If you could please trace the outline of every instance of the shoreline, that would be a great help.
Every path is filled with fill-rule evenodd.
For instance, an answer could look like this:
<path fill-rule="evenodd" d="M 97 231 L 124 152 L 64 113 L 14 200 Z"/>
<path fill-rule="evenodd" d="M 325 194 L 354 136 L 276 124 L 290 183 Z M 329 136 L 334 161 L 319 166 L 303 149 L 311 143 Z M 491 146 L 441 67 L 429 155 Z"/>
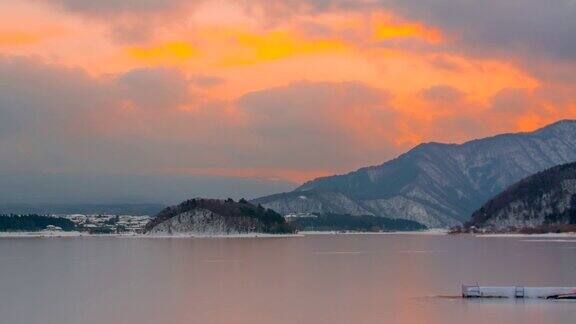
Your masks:
<path fill-rule="evenodd" d="M 446 235 L 449 231 L 442 229 L 433 229 L 422 231 L 414 231 L 370 232 L 355 232 L 351 231 L 347 232 L 335 231 L 303 231 L 292 234 L 247 233 L 227 234 L 185 234 L 163 235 L 129 233 L 121 234 L 92 234 L 74 231 L 69 232 L 59 231 L 20 232 L 0 232 L 0 239 L 38 238 L 128 238 L 151 239 L 216 239 L 239 238 L 279 238 L 298 237 L 328 235 Z"/>
<path fill-rule="evenodd" d="M 302 231 L 292 234 L 247 233 L 225 234 L 184 234 L 164 235 L 128 233 L 120 234 L 91 234 L 83 232 L 71 231 L 72 232 L 54 231 L 24 232 L 0 232 L 0 239 L 52 238 L 126 238 L 149 239 L 223 239 L 254 238 L 283 238 L 313 236 L 344 235 L 449 235 L 449 230 L 445 229 L 430 229 L 422 231 L 402 231 L 380 232 L 331 231 Z M 551 239 L 555 238 L 574 239 L 576 242 L 576 232 L 570 232 L 566 233 L 549 233 L 531 234 L 509 233 L 499 233 L 473 234 L 474 237 L 481 238 L 524 238 Z"/>
<path fill-rule="evenodd" d="M 533 234 L 511 233 L 498 233 L 476 234 L 475 237 L 486 238 L 576 238 L 576 232 L 565 232 L 563 233 L 541 233 Z"/>
<path fill-rule="evenodd" d="M 150 239 L 170 239 L 174 238 L 178 239 L 195 238 L 270 238 L 293 237 L 300 237 L 305 235 L 297 234 L 279 234 L 257 233 L 232 234 L 228 235 L 224 234 L 190 234 L 168 235 L 153 235 L 132 233 L 118 234 L 93 234 L 74 231 L 76 232 L 0 232 L 0 239 L 36 238 L 127 238 Z"/>
<path fill-rule="evenodd" d="M 448 229 L 427 229 L 429 230 L 415 231 L 394 231 L 384 232 L 386 231 L 378 232 L 372 232 L 350 231 L 302 231 L 298 232 L 299 234 L 310 235 L 444 235 L 448 234 Z"/>
<path fill-rule="evenodd" d="M 299 237 L 305 236 L 299 233 L 291 234 L 280 234 L 258 233 L 240 233 L 238 234 L 187 234 L 165 235 L 159 235 L 137 234 L 136 235 L 137 238 L 150 239 L 191 239 L 217 239 L 240 238 L 276 238 Z"/>
<path fill-rule="evenodd" d="M 140 235 L 135 233 L 119 234 L 91 234 L 83 232 L 72 231 L 68 232 L 63 231 L 59 232 L 45 231 L 40 231 L 38 232 L 0 232 L 0 239 L 7 238 L 67 238 L 90 237 L 134 237 Z"/>

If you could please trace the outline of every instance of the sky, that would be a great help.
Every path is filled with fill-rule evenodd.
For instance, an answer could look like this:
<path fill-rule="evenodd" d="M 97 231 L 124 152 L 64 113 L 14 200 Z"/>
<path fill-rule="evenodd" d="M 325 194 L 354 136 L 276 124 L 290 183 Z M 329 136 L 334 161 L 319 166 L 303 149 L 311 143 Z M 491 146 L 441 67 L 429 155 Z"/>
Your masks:
<path fill-rule="evenodd" d="M 1 0 L 0 5 L 0 173 L 13 180 L 2 185 L 22 188 L 42 184 L 45 178 L 101 175 L 112 188 L 126 177 L 190 179 L 190 194 L 203 194 L 211 179 L 226 191 L 228 180 L 237 187 L 236 195 L 253 196 L 285 190 L 313 178 L 382 163 L 423 142 L 460 142 L 504 132 L 530 131 L 560 119 L 576 118 L 576 1 L 502 0 L 285 0 L 280 2 L 265 0 Z"/>

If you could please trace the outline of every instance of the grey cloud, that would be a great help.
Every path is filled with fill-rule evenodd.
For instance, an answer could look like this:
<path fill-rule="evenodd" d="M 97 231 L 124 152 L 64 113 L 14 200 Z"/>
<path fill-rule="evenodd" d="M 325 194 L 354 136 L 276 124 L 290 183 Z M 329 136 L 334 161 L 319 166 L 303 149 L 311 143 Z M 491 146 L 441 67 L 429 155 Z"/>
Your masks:
<path fill-rule="evenodd" d="M 315 13 L 338 9 L 347 10 L 373 8 L 377 6 L 377 1 L 367 0 L 294 0 L 274 1 L 262 0 L 258 1 L 248 0 L 244 0 L 245 5 L 249 8 L 257 8 L 262 9 L 271 19 L 285 18 L 286 16 L 304 13 Z"/>
<path fill-rule="evenodd" d="M 79 128 L 90 128 L 90 124 L 86 125 L 87 117 L 97 113 L 100 109 L 114 105 L 114 91 L 108 80 L 92 80 L 83 71 L 42 64 L 30 59 L 20 58 L 0 57 L 0 114 L 9 116 L 16 127 L 0 138 L 0 150 L 2 154 L 0 161 L 0 168 L 33 168 L 43 165 L 65 167 L 73 162 L 68 158 L 74 155 L 74 147 L 79 146 L 81 140 L 73 130 Z"/>
<path fill-rule="evenodd" d="M 382 125 L 393 124 L 394 114 L 387 106 L 387 93 L 358 83 L 300 83 L 250 94 L 239 100 L 242 119 L 227 112 L 234 109 L 234 103 L 208 101 L 195 95 L 185 96 L 185 89 L 190 83 L 184 76 L 172 70 L 160 69 L 137 69 L 116 77 L 94 78 L 79 70 L 47 65 L 31 59 L 6 59 L 0 60 L 0 114 L 11 117 L 10 128 L 2 123 L 3 132 L 0 136 L 0 170 L 83 172 L 145 173 L 160 169 L 178 171 L 210 169 L 298 169 L 303 170 L 333 168 L 333 160 L 341 169 L 356 166 L 366 159 L 367 153 L 359 154 L 358 141 L 346 121 L 360 114 L 366 119 L 379 120 Z M 393 148 L 386 145 L 384 140 L 378 151 L 370 153 L 379 158 Z M 123 109 L 127 99 L 135 104 L 135 109 Z M 181 105 L 191 106 L 192 110 L 186 111 L 174 108 Z"/>
<path fill-rule="evenodd" d="M 472 0 L 380 0 L 377 5 L 370 1 L 352 4 L 346 1 L 292 0 L 297 4 L 291 4 L 289 9 L 283 9 L 288 13 L 294 14 L 301 8 L 311 8 L 315 11 L 324 11 L 336 9 L 355 9 L 370 10 L 376 8 L 390 10 L 410 20 L 421 21 L 428 25 L 439 28 L 447 36 L 448 44 L 428 44 L 411 40 L 389 41 L 378 44 L 379 46 L 408 48 L 412 50 L 432 52 L 447 51 L 463 52 L 467 55 L 482 57 L 504 58 L 518 63 L 535 75 L 546 80 L 559 80 L 570 83 L 575 82 L 576 68 L 573 67 L 576 56 L 576 1 L 571 0 L 544 1 L 538 0 L 507 1 L 497 0 L 476 1 Z M 438 61 L 438 67 L 454 67 L 453 65 Z M 277 7 L 275 11 L 280 11 L 281 7 Z"/>
<path fill-rule="evenodd" d="M 73 12 L 112 15 L 117 15 L 129 12 L 155 12 L 173 9 L 187 1 L 183 0 L 100 0 L 96 1 L 86 0 L 48 0 L 48 2 L 58 5 L 67 10 Z M 195 2 L 193 0 L 189 2 Z"/>
<path fill-rule="evenodd" d="M 357 106 L 371 106 L 382 104 L 387 98 L 385 93 L 376 89 L 368 87 L 360 83 L 324 83 L 298 82 L 285 87 L 274 88 L 248 94 L 241 98 L 238 103 L 251 117 L 255 123 L 256 131 L 269 138 L 279 138 L 295 136 L 302 133 L 306 136 L 319 135 L 323 132 L 330 132 L 341 130 L 335 127 L 333 117 L 340 113 L 351 113 L 350 108 Z M 323 118 L 314 118 L 314 116 L 323 115 L 324 112 L 329 114 Z M 324 136 L 313 136 L 324 138 Z"/>
<path fill-rule="evenodd" d="M 88 0 L 46 0 L 46 1 L 59 6 L 68 11 L 75 12 L 93 14 L 108 14 L 117 15 L 125 13 L 155 12 L 171 10 L 179 8 L 185 4 L 190 5 L 198 5 L 208 0 L 100 0 L 96 1 Z M 368 4 L 374 4 L 376 1 L 356 0 L 316 0 L 308 1 L 304 0 L 264 1 L 254 1 L 240 0 L 248 8 L 260 7 L 270 14 L 284 15 L 287 11 L 292 12 L 302 12 L 302 10 L 323 11 L 336 8 L 349 9 L 364 7 Z"/>
<path fill-rule="evenodd" d="M 191 82 L 196 86 L 200 88 L 208 88 L 219 85 L 225 82 L 225 80 L 219 77 L 207 75 L 195 75 L 191 77 Z"/>
<path fill-rule="evenodd" d="M 114 21 L 110 32 L 113 40 L 118 43 L 123 44 L 142 42 L 148 41 L 154 33 L 154 26 L 149 23 L 146 19 L 126 19 L 118 21 Z"/>
<path fill-rule="evenodd" d="M 113 91 L 107 80 L 92 80 L 81 70 L 64 68 L 41 64 L 37 64 L 34 60 L 23 58 L 6 57 L 0 56 L 0 111 L 18 125 L 20 130 L 29 127 L 36 129 L 42 129 L 49 123 L 72 121 L 80 114 L 89 113 L 100 107 L 112 104 L 110 96 Z"/>
<path fill-rule="evenodd" d="M 574 61 L 576 56 L 576 2 L 569 0 L 547 1 L 534 0 L 512 1 L 489 0 L 485 1 L 444 0 L 438 1 L 415 0 L 388 0 L 383 2 L 385 6 L 390 6 L 406 17 L 424 21 L 429 24 L 440 28 L 449 35 L 456 38 L 457 42 L 469 53 L 483 55 L 490 54 L 536 58 L 543 56 L 549 58 Z"/>
<path fill-rule="evenodd" d="M 491 111 L 494 113 L 501 114 L 520 115 L 532 109 L 534 105 L 532 96 L 528 90 L 522 89 L 507 88 L 500 91 L 492 98 L 491 103 Z"/>
<path fill-rule="evenodd" d="M 409 19 L 415 19 L 440 28 L 463 48 L 470 53 L 479 55 L 496 54 L 531 57 L 544 56 L 552 58 L 571 61 L 576 60 L 576 2 L 569 0 L 546 1 L 536 0 L 509 1 L 493 0 L 480 1 L 466 0 L 387 0 L 377 1 L 307 0 L 293 0 L 286 2 L 274 2 L 263 6 L 279 17 L 284 17 L 283 13 L 299 13 L 305 10 L 318 12 L 339 9 L 390 9 Z"/>
<path fill-rule="evenodd" d="M 371 88 L 361 83 L 322 83 L 302 82 L 249 94 L 239 100 L 237 109 L 234 103 L 206 101 L 197 104 L 194 97 L 184 98 L 183 93 L 189 81 L 180 74 L 167 69 L 138 69 L 116 77 L 94 78 L 80 70 L 48 65 L 32 59 L 2 57 L 0 61 L 0 125 L 0 153 L 0 172 L 13 175 L 46 173 L 109 176 L 118 181 L 83 191 L 85 195 L 95 197 L 104 188 L 121 196 L 129 192 L 119 190 L 123 175 L 138 174 L 162 177 L 157 172 L 175 173 L 200 172 L 204 169 L 292 170 L 350 169 L 369 163 L 376 163 L 397 152 L 395 146 L 380 138 L 377 147 L 365 147 L 352 126 L 363 130 L 362 121 L 371 121 L 392 132 L 396 114 L 387 104 L 389 94 L 379 89 Z M 244 181 L 237 185 L 251 194 L 262 188 L 274 188 L 267 182 Z M 206 181 L 190 180 L 189 192 L 199 195 L 215 193 L 207 190 Z M 192 102 L 193 112 L 173 108 L 176 104 Z M 234 121 L 226 111 L 240 109 L 240 121 Z M 125 100 L 134 101 L 136 109 L 122 109 Z M 17 179 L 0 185 L 0 191 L 17 184 Z M 43 186 L 60 190 L 53 182 L 46 181 Z M 155 189 L 167 191 L 168 185 Z M 67 186 L 61 195 L 71 192 Z M 8 125 L 5 116 L 12 116 Z M 92 186 L 88 180 L 82 186 Z"/>
<path fill-rule="evenodd" d="M 196 176 L 177 176 L 178 168 L 195 167 L 230 167 L 229 161 L 234 155 L 235 143 L 227 140 L 240 137 L 229 128 L 217 105 L 199 107 L 200 113 L 188 113 L 171 107 L 194 98 L 184 98 L 184 90 L 188 82 L 182 75 L 171 70 L 159 69 L 139 69 L 117 77 L 93 78 L 81 70 L 49 65 L 32 59 L 0 56 L 0 170 L 3 180 L 0 184 L 0 193 L 11 193 L 1 196 L 12 201 L 67 201 L 67 198 L 88 201 L 93 198 L 103 202 L 109 201 L 115 197 L 142 201 L 159 199 L 166 201 L 170 193 L 181 192 L 177 199 L 191 195 L 220 197 L 215 188 L 224 188 L 219 193 L 236 197 L 257 195 L 287 188 L 287 183 L 224 177 Z M 121 103 L 126 100 L 134 100 L 139 107 L 155 109 L 122 110 Z M 248 154 L 242 161 L 248 163 L 255 157 Z M 145 190 L 137 189 L 140 185 L 149 187 Z M 28 190 L 31 186 L 42 190 Z M 74 185 L 83 187 L 74 191 Z M 131 185 L 123 181 L 134 181 Z M 154 194 L 161 191 L 167 194 Z"/>
<path fill-rule="evenodd" d="M 439 55 L 435 57 L 430 61 L 432 65 L 438 68 L 450 71 L 457 71 L 461 69 L 460 65 L 449 58 L 443 55 Z"/>
<path fill-rule="evenodd" d="M 425 99 L 429 101 L 447 104 L 453 103 L 457 102 L 461 100 L 465 97 L 465 93 L 458 89 L 447 85 L 436 85 L 422 91 L 421 96 Z"/>
<path fill-rule="evenodd" d="M 186 81 L 182 75 L 171 70 L 157 69 L 145 69 L 135 70 L 114 78 L 92 78 L 81 70 L 69 69 L 59 66 L 50 66 L 34 60 L 21 58 L 1 58 L 0 63 L 0 114 L 10 116 L 12 125 L 18 125 L 0 137 L 0 150 L 3 154 L 0 164 L 0 169 L 16 169 L 47 170 L 56 169 L 111 172 L 124 172 L 132 169 L 137 172 L 147 168 L 158 167 L 169 156 L 175 155 L 174 148 L 186 140 L 186 129 L 197 128 L 195 117 L 178 110 L 175 106 L 194 100 L 185 93 Z M 166 131 L 177 134 L 173 144 L 164 150 Z M 120 108 L 127 100 L 132 101 L 137 109 L 124 111 Z"/>
<path fill-rule="evenodd" d="M 464 54 L 483 58 L 503 58 L 518 64 L 534 75 L 546 81 L 572 84 L 576 82 L 576 69 L 574 65 L 576 58 L 576 3 L 572 0 L 560 0 L 552 1 L 530 0 L 514 1 L 492 0 L 479 1 L 471 0 L 380 0 L 378 8 L 390 10 L 410 20 L 421 21 L 428 25 L 439 28 L 447 37 L 447 43 L 439 44 L 429 44 L 407 40 L 387 42 L 378 45 L 408 48 L 412 50 L 431 52 L 463 52 Z M 330 10 L 340 5 L 346 7 L 341 1 L 332 1 L 330 6 L 326 1 L 301 0 L 317 10 Z M 439 67 L 452 69 L 458 67 L 449 62 L 440 60 L 434 63 Z M 373 9 L 375 3 L 367 2 L 357 2 L 356 8 Z"/>
<path fill-rule="evenodd" d="M 115 40 L 121 43 L 129 43 L 146 41 L 152 36 L 157 28 L 174 23 L 181 23 L 187 19 L 197 6 L 210 0 L 44 0 L 48 3 L 61 10 L 109 24 L 111 28 L 111 34 Z M 329 10 L 341 9 L 348 10 L 370 7 L 376 7 L 376 0 L 316 0 L 312 1 L 300 0 L 271 1 L 267 0 L 241 0 L 237 2 L 250 14 L 258 14 L 265 25 L 273 25 L 282 20 L 287 19 L 294 15 L 305 13 L 316 13 Z"/>
<path fill-rule="evenodd" d="M 195 6 L 206 0 L 85 0 L 47 0 L 43 2 L 48 3 L 61 10 L 82 16 L 88 19 L 101 22 L 109 25 L 111 34 L 114 40 L 120 43 L 130 43 L 146 41 L 154 34 L 156 28 L 175 22 L 179 22 L 186 18 Z"/>
<path fill-rule="evenodd" d="M 248 116 L 250 124 L 250 131 L 254 133 L 261 148 L 261 156 L 265 156 L 266 162 L 271 165 L 281 165 L 303 167 L 313 165 L 318 168 L 344 168 L 367 160 L 370 154 L 381 156 L 396 150 L 383 138 L 377 151 L 370 153 L 370 149 L 364 146 L 361 140 L 357 138 L 353 126 L 366 127 L 367 132 L 370 125 L 361 125 L 363 120 L 354 120 L 360 118 L 365 118 L 381 126 L 392 129 L 397 116 L 388 103 L 389 96 L 385 91 L 354 82 L 331 83 L 327 82 L 297 82 L 284 87 L 273 88 L 248 94 L 238 100 L 238 104 Z M 268 155 L 264 152 L 276 152 Z"/>
<path fill-rule="evenodd" d="M 148 109 L 163 109 L 176 108 L 191 101 L 189 89 L 188 89 L 190 82 L 182 72 L 176 69 L 162 68 L 140 68 L 128 72 L 119 77 L 119 83 L 123 88 L 125 96 L 133 101 L 137 106 Z"/>
<path fill-rule="evenodd" d="M 457 47 L 475 55 L 503 55 L 522 58 L 525 65 L 532 59 L 546 58 L 573 61 L 576 57 L 576 2 L 569 0 L 546 1 L 536 0 L 509 1 L 495 0 L 476 1 L 470 0 L 383 0 L 379 1 L 337 0 L 315 0 L 253 1 L 243 0 L 241 3 L 248 12 L 264 12 L 268 21 L 279 21 L 301 13 L 315 13 L 333 10 L 361 10 L 384 9 L 392 10 L 407 18 L 418 20 L 439 28 L 457 42 Z M 171 21 L 176 17 L 184 20 L 195 6 L 208 0 L 187 1 L 183 0 L 47 0 L 52 4 L 71 12 L 102 20 L 112 24 L 117 39 L 127 41 L 142 39 L 150 35 L 157 25 L 167 23 L 154 18 L 172 14 Z"/>

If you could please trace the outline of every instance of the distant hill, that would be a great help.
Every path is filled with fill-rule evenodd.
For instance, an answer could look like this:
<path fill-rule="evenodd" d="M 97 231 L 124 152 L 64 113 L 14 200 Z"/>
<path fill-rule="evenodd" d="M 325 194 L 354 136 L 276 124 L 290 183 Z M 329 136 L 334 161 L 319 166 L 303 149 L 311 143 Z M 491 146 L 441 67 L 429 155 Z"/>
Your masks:
<path fill-rule="evenodd" d="M 551 168 L 528 177 L 518 182 L 499 194 L 474 213 L 470 222 L 466 224 L 466 228 L 474 227 L 495 231 L 525 231 L 529 230 L 550 231 L 560 231 L 564 229 L 576 230 L 576 163 L 570 163 Z"/>
<path fill-rule="evenodd" d="M 381 165 L 363 168 L 347 174 L 314 179 L 291 192 L 272 195 L 252 200 L 285 215 L 296 213 L 329 213 L 359 215 L 367 215 L 414 220 L 430 227 L 446 227 L 461 224 L 469 220 L 472 213 L 489 199 L 513 183 L 529 175 L 556 165 L 576 161 L 576 121 L 564 120 L 530 133 L 505 134 L 459 144 L 426 143 L 418 146 L 406 153 Z"/>
<path fill-rule="evenodd" d="M 268 233 L 277 234 L 294 232 L 291 226 L 287 224 L 284 218 L 272 210 L 251 204 L 245 200 L 236 202 L 231 199 L 224 200 L 199 198 L 186 201 L 176 206 L 166 208 L 153 218 L 144 228 L 144 233 L 167 235 L 189 234 L 194 235 L 220 235 L 250 233 Z"/>
<path fill-rule="evenodd" d="M 57 214 L 97 214 L 120 215 L 133 215 L 137 216 L 148 215 L 155 215 L 166 206 L 159 204 L 27 204 L 11 203 L 9 204 L 0 204 L 0 214 L 19 214 L 17 215 L 32 214 L 48 215 Z"/>

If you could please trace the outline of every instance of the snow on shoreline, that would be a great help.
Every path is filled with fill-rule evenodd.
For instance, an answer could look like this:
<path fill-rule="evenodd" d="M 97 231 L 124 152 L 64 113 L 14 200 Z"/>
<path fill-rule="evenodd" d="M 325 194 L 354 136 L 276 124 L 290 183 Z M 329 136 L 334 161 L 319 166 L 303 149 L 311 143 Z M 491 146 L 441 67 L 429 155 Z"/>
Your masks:
<path fill-rule="evenodd" d="M 94 237 L 119 238 L 165 239 L 184 239 L 197 238 L 204 239 L 208 238 L 212 239 L 217 238 L 275 238 L 301 237 L 319 235 L 446 235 L 448 230 L 436 229 L 435 230 L 399 232 L 350 232 L 328 231 L 302 231 L 295 234 L 279 234 L 257 233 L 218 234 L 208 234 L 190 233 L 174 234 L 170 235 L 164 234 L 138 234 L 134 233 L 118 234 L 92 234 L 74 231 L 69 232 L 59 231 L 20 232 L 0 232 L 0 239 L 34 238 L 90 238 Z"/>
<path fill-rule="evenodd" d="M 39 231 L 37 232 L 0 232 L 0 238 L 33 238 L 56 237 L 75 237 L 86 236 L 90 234 L 73 231 L 68 232 L 64 231 Z"/>
<path fill-rule="evenodd" d="M 163 235 L 135 234 L 137 233 L 115 234 L 92 234 L 81 232 L 58 232 L 40 231 L 38 232 L 0 232 L 0 239 L 7 238 L 15 239 L 22 238 L 104 238 L 130 238 L 153 239 L 172 239 L 176 238 L 180 239 L 191 238 L 270 238 L 293 237 L 302 237 L 305 235 L 299 234 L 276 234 L 260 233 L 224 234 L 185 234 Z"/>
<path fill-rule="evenodd" d="M 275 238 L 298 237 L 303 237 L 304 235 L 298 233 L 296 234 L 280 234 L 258 233 L 249 233 L 227 234 L 201 234 L 193 233 L 195 234 L 180 233 L 182 234 L 162 235 L 150 235 L 146 234 L 138 235 L 136 236 L 140 238 L 161 239 L 176 239 L 199 238 L 203 239 L 222 238 Z"/>
<path fill-rule="evenodd" d="M 428 229 L 430 230 L 416 231 L 396 231 L 384 232 L 386 231 L 378 232 L 371 232 L 349 231 L 300 231 L 299 234 L 308 235 L 444 235 L 448 234 L 448 229 Z"/>
<path fill-rule="evenodd" d="M 425 231 L 385 232 L 323 231 L 301 231 L 295 234 L 246 233 L 226 234 L 208 234 L 190 233 L 174 234 L 170 235 L 166 234 L 138 234 L 134 233 L 116 234 L 92 234 L 74 231 L 69 232 L 61 231 L 16 232 L 0 232 L 0 239 L 37 238 L 128 238 L 155 239 L 184 239 L 188 238 L 209 239 L 236 238 L 282 238 L 311 236 L 332 235 L 448 235 L 448 230 L 444 229 L 430 229 Z M 534 241 L 551 241 L 546 239 L 564 239 L 569 242 L 572 241 L 576 242 L 576 232 L 569 233 L 522 234 L 515 233 L 501 234 L 476 234 L 475 237 L 482 238 L 518 238 L 539 239 Z"/>
<path fill-rule="evenodd" d="M 532 234 L 509 233 L 497 234 L 478 234 L 474 236 L 482 238 L 572 238 L 576 239 L 576 232 L 568 232 L 566 233 L 554 233 Z"/>
<path fill-rule="evenodd" d="M 133 237 L 139 234 L 91 234 L 83 232 L 73 231 L 39 231 L 37 232 L 0 232 L 0 239 L 5 238 L 66 238 L 89 237 Z"/>

